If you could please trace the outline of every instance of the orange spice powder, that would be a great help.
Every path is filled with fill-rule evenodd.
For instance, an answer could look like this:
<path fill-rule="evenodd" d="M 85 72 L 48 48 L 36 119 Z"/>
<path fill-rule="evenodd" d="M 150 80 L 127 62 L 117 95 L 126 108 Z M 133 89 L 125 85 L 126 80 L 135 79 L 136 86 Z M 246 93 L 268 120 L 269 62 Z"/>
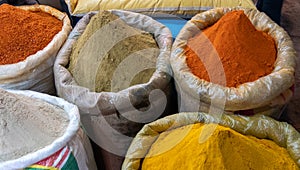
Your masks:
<path fill-rule="evenodd" d="M 6 4 L 0 5 L 0 29 L 1 27 L 0 36 L 0 65 L 16 63 L 25 60 L 29 56 L 41 50 L 49 44 L 53 38 L 62 28 L 63 23 L 59 20 L 49 14 L 42 12 L 34 12 L 26 11 Z"/>
<path fill-rule="evenodd" d="M 188 40 L 187 46 L 185 48 L 186 62 L 192 73 L 201 79 L 225 86 L 230 87 L 236 87 L 244 83 L 254 81 L 261 77 L 268 75 L 273 71 L 277 53 L 275 42 L 271 36 L 264 32 L 256 30 L 256 29 L 242 10 L 237 11 L 233 11 L 226 14 L 222 17 L 213 25 L 205 29 L 194 37 Z"/>

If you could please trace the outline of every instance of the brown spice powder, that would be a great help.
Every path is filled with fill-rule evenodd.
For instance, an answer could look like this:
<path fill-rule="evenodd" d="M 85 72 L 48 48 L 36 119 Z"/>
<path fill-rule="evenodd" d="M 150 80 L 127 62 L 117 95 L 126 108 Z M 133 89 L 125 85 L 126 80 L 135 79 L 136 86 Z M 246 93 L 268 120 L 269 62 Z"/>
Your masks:
<path fill-rule="evenodd" d="M 0 5 L 0 26 L 1 30 L 0 35 L 0 65 L 11 64 L 19 62 L 25 60 L 29 56 L 41 50 L 49 44 L 53 38 L 62 28 L 63 23 L 59 20 L 51 15 L 44 12 L 34 12 L 26 11 L 6 4 Z"/>

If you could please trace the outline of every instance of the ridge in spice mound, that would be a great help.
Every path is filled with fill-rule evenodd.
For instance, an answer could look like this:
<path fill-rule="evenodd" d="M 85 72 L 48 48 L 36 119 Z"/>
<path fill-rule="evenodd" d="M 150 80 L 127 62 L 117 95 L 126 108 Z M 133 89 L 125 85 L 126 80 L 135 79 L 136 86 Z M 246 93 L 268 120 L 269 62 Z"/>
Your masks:
<path fill-rule="evenodd" d="M 229 87 L 236 87 L 247 82 L 252 82 L 260 78 L 269 74 L 273 71 L 277 53 L 275 42 L 271 36 L 264 32 L 257 30 L 242 10 L 228 12 L 213 25 L 205 29 L 194 37 L 188 40 L 187 46 L 185 48 L 186 62 L 193 74 L 202 79 L 218 84 Z M 218 61 L 221 61 L 222 65 L 218 64 Z"/>
<path fill-rule="evenodd" d="M 177 169 L 184 170 L 189 169 L 208 170 L 212 169 L 221 170 L 281 170 L 285 169 L 294 170 L 299 170 L 299 168 L 294 160 L 290 156 L 288 152 L 285 148 L 279 146 L 273 141 L 265 139 L 259 139 L 255 137 L 243 135 L 229 128 L 218 125 L 211 135 L 211 130 L 203 130 L 210 128 L 215 128 L 215 124 L 209 124 L 205 125 L 198 123 L 199 124 L 189 125 L 161 133 L 155 142 L 153 143 L 142 164 L 142 169 L 152 170 L 160 169 L 169 170 Z M 208 140 L 202 140 L 201 136 L 208 136 Z"/>
<path fill-rule="evenodd" d="M 0 5 L 0 29 L 1 27 L 0 36 L 0 65 L 11 64 L 17 63 L 24 60 L 29 56 L 34 54 L 46 47 L 50 43 L 53 38 L 62 28 L 62 22 L 56 18 L 44 12 L 32 12 L 21 9 L 7 4 Z"/>
<path fill-rule="evenodd" d="M 21 95 L 10 93 L 6 91 L 0 89 L 0 163 L 11 160 L 16 159 L 43 148 L 48 145 L 50 145 L 53 141 L 62 136 L 67 128 L 69 121 L 67 114 L 64 110 L 58 107 L 41 100 L 28 97 Z"/>
<path fill-rule="evenodd" d="M 112 91 L 114 92 L 122 90 L 136 84 L 147 83 L 155 70 L 157 58 L 159 54 L 159 49 L 155 40 L 152 34 L 130 26 L 117 16 L 108 11 L 100 11 L 99 13 L 93 16 L 82 35 L 81 35 L 72 49 L 72 53 L 70 59 L 69 70 L 78 84 L 81 86 L 89 88 L 91 91 L 100 92 L 105 91 L 109 92 Z M 140 70 L 138 68 L 144 65 L 147 66 Z M 112 81 L 114 76 L 117 77 L 116 81 Z M 117 68 L 122 70 L 118 73 Z M 124 82 L 130 82 L 127 84 Z"/>

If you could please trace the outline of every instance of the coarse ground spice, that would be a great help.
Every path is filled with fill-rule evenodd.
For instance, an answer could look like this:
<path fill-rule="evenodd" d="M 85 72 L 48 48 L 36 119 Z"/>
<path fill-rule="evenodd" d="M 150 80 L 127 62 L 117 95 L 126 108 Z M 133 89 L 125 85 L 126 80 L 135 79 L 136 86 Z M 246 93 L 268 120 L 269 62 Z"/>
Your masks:
<path fill-rule="evenodd" d="M 185 47 L 186 61 L 187 64 L 193 74 L 202 79 L 218 84 L 229 87 L 236 87 L 243 83 L 255 81 L 259 78 L 270 74 L 274 68 L 274 64 L 277 54 L 275 42 L 271 36 L 264 32 L 256 30 L 256 29 L 242 10 L 237 11 L 233 11 L 226 14 L 222 17 L 213 25 L 205 29 L 194 37 L 188 40 L 187 46 Z M 223 68 L 217 66 L 219 61 L 221 61 Z M 226 83 L 224 76 L 224 72 L 226 77 Z M 217 56 L 219 58 L 214 58 L 213 56 Z"/>
<path fill-rule="evenodd" d="M 129 25 L 117 16 L 108 11 L 101 11 L 94 15 L 83 33 L 78 39 L 75 45 L 73 46 L 70 58 L 69 70 L 77 83 L 81 86 L 89 88 L 91 91 L 100 92 L 104 91 L 109 92 L 111 91 L 116 92 L 128 88 L 128 86 L 124 86 L 125 82 L 130 81 L 129 86 L 148 82 L 154 73 L 156 61 L 159 54 L 159 49 L 155 39 L 152 34 L 133 27 Z M 144 62 L 152 63 L 153 67 L 151 67 L 142 71 L 136 71 L 133 76 L 131 70 L 135 71 L 137 67 L 143 64 Z M 105 46 L 108 44 L 113 44 L 112 48 L 110 48 L 107 52 Z M 131 57 L 135 57 L 135 59 L 124 63 L 122 62 Z M 116 70 L 121 67 L 123 66 L 122 72 L 117 72 Z M 114 83 L 112 80 L 114 75 L 118 78 Z M 95 67 L 93 67 L 91 61 L 96 63 Z M 84 53 L 81 51 L 86 51 L 89 53 Z M 89 45 L 85 45 L 91 42 L 93 42 Z M 96 79 L 93 81 L 92 76 Z"/>
<path fill-rule="evenodd" d="M 25 60 L 29 56 L 34 54 L 45 47 L 50 43 L 53 38 L 62 28 L 63 23 L 58 19 L 44 12 L 39 11 L 35 12 L 26 11 L 10 5 L 4 4 L 0 6 L 0 26 L 1 30 L 0 35 L 0 65 L 11 64 L 19 62 Z"/>
<path fill-rule="evenodd" d="M 161 133 L 154 143 L 153 143 L 142 164 L 142 169 L 153 170 L 159 169 L 170 170 L 176 169 L 183 170 L 189 169 L 206 170 L 214 169 L 219 170 L 280 170 L 284 169 L 295 170 L 300 170 L 296 163 L 291 157 L 286 149 L 277 145 L 275 142 L 265 139 L 259 139 L 255 137 L 243 135 L 229 128 L 218 125 L 214 131 L 207 130 L 215 127 L 214 123 L 205 125 L 199 123 L 197 124 L 185 126 L 167 131 Z"/>

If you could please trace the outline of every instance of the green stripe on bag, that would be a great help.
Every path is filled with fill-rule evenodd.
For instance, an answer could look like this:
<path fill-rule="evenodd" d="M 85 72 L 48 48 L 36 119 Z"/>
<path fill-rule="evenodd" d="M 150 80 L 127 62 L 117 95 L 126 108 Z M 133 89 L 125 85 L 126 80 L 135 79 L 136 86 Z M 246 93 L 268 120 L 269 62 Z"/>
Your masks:
<path fill-rule="evenodd" d="M 71 152 L 67 161 L 61 169 L 62 170 L 79 170 L 77 162 L 73 154 Z"/>

